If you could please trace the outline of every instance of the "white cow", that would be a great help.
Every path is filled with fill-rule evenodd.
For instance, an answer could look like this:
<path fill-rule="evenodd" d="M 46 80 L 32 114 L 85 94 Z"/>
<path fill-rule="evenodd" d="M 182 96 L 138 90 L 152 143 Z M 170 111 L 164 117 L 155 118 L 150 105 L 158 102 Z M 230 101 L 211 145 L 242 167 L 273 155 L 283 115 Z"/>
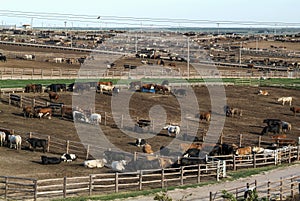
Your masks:
<path fill-rule="evenodd" d="M 26 60 L 31 60 L 35 59 L 35 55 L 28 54 L 30 55 L 26 54 L 25 54 L 23 58 Z"/>
<path fill-rule="evenodd" d="M 17 150 L 21 149 L 21 146 L 22 140 L 21 136 L 17 135 L 10 135 L 8 136 L 9 144 L 11 146 L 9 146 L 11 149 L 14 145 L 15 149 L 17 149 Z"/>
<path fill-rule="evenodd" d="M 278 102 L 281 102 L 282 100 L 282 105 L 286 104 L 285 103 L 285 102 L 289 102 L 290 107 L 292 104 L 292 99 L 294 98 L 290 97 L 280 97 L 282 98 L 278 98 Z"/>
<path fill-rule="evenodd" d="M 121 172 L 125 170 L 125 167 L 127 163 L 126 160 L 122 160 L 118 161 L 113 161 L 111 165 L 112 169 L 117 172 Z"/>
<path fill-rule="evenodd" d="M 0 131 L 0 146 L 3 146 L 4 142 L 5 142 L 6 136 L 5 132 Z"/>
<path fill-rule="evenodd" d="M 167 129 L 168 131 L 168 135 L 170 136 L 175 135 L 175 138 L 178 134 L 179 136 L 180 131 L 180 127 L 178 126 L 172 125 L 168 125 L 164 127 L 163 128 L 163 129 Z"/>
<path fill-rule="evenodd" d="M 55 58 L 53 59 L 55 63 L 63 63 L 64 62 L 64 58 Z"/>
<path fill-rule="evenodd" d="M 101 123 L 101 115 L 96 113 L 92 113 L 89 119 L 90 123 L 97 125 L 97 124 Z"/>
<path fill-rule="evenodd" d="M 65 162 L 71 162 L 77 159 L 77 156 L 75 154 L 71 154 L 65 153 L 61 156 L 61 160 L 63 160 Z"/>
<path fill-rule="evenodd" d="M 83 165 L 85 166 L 83 167 L 92 168 L 100 168 L 104 167 L 104 166 L 107 162 L 107 160 L 105 159 L 95 159 L 93 160 L 88 160 L 84 161 Z"/>
<path fill-rule="evenodd" d="M 79 111 L 75 111 L 77 110 L 73 111 L 73 117 L 74 121 L 84 122 L 85 123 L 89 123 L 89 119 L 87 118 L 85 114 Z"/>

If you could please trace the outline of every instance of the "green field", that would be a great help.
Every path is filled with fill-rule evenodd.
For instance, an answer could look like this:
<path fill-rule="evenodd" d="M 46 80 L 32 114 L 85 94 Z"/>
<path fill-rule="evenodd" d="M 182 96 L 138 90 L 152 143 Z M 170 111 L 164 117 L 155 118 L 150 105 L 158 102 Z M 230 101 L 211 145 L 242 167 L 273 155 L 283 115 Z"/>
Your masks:
<path fill-rule="evenodd" d="M 217 78 L 201 79 L 192 79 L 188 80 L 184 79 L 178 79 L 172 78 L 174 79 L 168 79 L 170 83 L 184 83 L 188 82 L 192 83 L 211 82 L 217 82 L 232 83 L 236 85 L 243 85 L 266 86 L 275 86 L 282 87 L 295 88 L 300 89 L 300 79 L 282 78 L 274 78 L 266 80 L 252 79 L 230 78 L 225 78 L 221 79 Z M 50 79 L 48 80 L 45 79 L 41 80 L 0 80 L 0 88 L 22 88 L 29 84 L 41 84 L 44 86 L 57 83 L 62 84 L 69 84 L 75 82 L 75 79 L 57 79 L 59 80 Z M 113 81 L 114 84 L 128 84 L 133 81 L 139 81 L 137 80 L 132 80 L 128 79 L 124 80 L 110 79 L 101 79 L 101 81 Z M 142 79 L 143 82 L 156 83 L 160 84 L 164 79 Z M 92 80 L 85 79 L 79 80 L 77 78 L 76 82 L 82 82 L 99 81 L 94 79 Z"/>

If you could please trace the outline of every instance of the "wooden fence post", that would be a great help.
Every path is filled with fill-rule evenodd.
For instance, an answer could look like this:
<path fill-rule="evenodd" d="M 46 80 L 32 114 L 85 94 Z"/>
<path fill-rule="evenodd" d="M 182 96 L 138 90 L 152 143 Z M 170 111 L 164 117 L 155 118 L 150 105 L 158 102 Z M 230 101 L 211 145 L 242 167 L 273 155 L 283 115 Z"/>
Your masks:
<path fill-rule="evenodd" d="M 233 170 L 236 171 L 236 157 L 233 153 Z"/>
<path fill-rule="evenodd" d="M 161 172 L 161 188 L 164 188 L 164 169 L 162 169 Z"/>
<path fill-rule="evenodd" d="M 32 107 L 35 107 L 35 98 L 33 98 L 32 101 Z"/>
<path fill-rule="evenodd" d="M 10 95 L 12 94 L 8 93 L 8 102 L 10 106 L 11 104 L 11 100 Z"/>
<path fill-rule="evenodd" d="M 48 138 L 47 148 L 47 152 L 50 152 L 50 144 L 51 140 L 50 136 L 46 137 Z"/>
<path fill-rule="evenodd" d="M 107 123 L 107 112 L 105 112 L 104 119 L 104 124 L 106 127 Z"/>
<path fill-rule="evenodd" d="M 115 192 L 118 193 L 118 176 L 119 176 L 117 171 L 115 174 Z"/>
<path fill-rule="evenodd" d="M 21 94 L 20 96 L 20 104 L 19 105 L 21 109 L 23 106 L 23 98 Z"/>
<path fill-rule="evenodd" d="M 124 118 L 122 113 L 121 118 L 121 125 L 120 125 L 122 129 L 124 124 L 123 123 Z"/>
<path fill-rule="evenodd" d="M 137 152 L 134 152 L 134 156 L 133 160 L 136 161 L 137 159 Z"/>
<path fill-rule="evenodd" d="M 8 188 L 8 177 L 5 177 L 5 192 L 4 199 L 7 200 Z"/>
<path fill-rule="evenodd" d="M 242 141 L 243 135 L 241 133 L 239 136 L 239 147 L 242 147 Z"/>
<path fill-rule="evenodd" d="M 67 191 L 66 193 L 67 190 L 66 188 L 67 186 L 67 178 L 66 175 L 63 179 L 63 198 L 66 198 Z"/>
<path fill-rule="evenodd" d="M 209 201 L 213 201 L 213 196 L 211 191 L 209 194 Z"/>
<path fill-rule="evenodd" d="M 36 179 L 33 181 L 34 185 L 34 193 L 33 197 L 34 201 L 38 200 L 37 199 L 37 180 Z"/>
<path fill-rule="evenodd" d="M 92 187 L 93 183 L 93 178 L 91 174 L 89 176 L 89 196 L 93 195 L 92 194 L 93 186 Z"/>
<path fill-rule="evenodd" d="M 142 181 L 143 174 L 143 172 L 141 169 L 139 176 L 139 189 L 141 192 L 142 188 L 142 183 L 143 179 Z"/>
<path fill-rule="evenodd" d="M 154 119 L 151 119 L 152 127 L 152 133 L 154 133 L 155 127 Z"/>
<path fill-rule="evenodd" d="M 222 145 L 224 140 L 223 139 L 223 132 L 221 132 L 220 141 L 221 146 Z"/>
<path fill-rule="evenodd" d="M 199 162 L 198 166 L 198 170 L 197 181 L 199 184 L 201 181 L 201 167 Z"/>
<path fill-rule="evenodd" d="M 90 145 L 87 145 L 86 159 L 86 161 L 89 157 L 90 147 Z"/>
<path fill-rule="evenodd" d="M 258 139 L 258 147 L 262 146 L 261 145 L 261 136 L 259 136 Z"/>
<path fill-rule="evenodd" d="M 294 195 L 294 183 L 292 182 L 294 182 L 292 177 L 291 180 L 291 196 L 293 199 Z"/>
<path fill-rule="evenodd" d="M 300 137 L 298 137 L 298 141 L 297 152 L 297 160 L 300 160 Z"/>
<path fill-rule="evenodd" d="M 291 163 L 291 151 L 292 147 L 290 146 L 289 145 L 288 157 L 289 155 L 288 163 Z"/>
<path fill-rule="evenodd" d="M 29 138 L 32 138 L 32 132 L 29 132 Z"/>
<path fill-rule="evenodd" d="M 66 153 L 69 153 L 69 140 L 67 140 L 66 143 Z"/>
<path fill-rule="evenodd" d="M 280 200 L 282 201 L 283 199 L 283 180 L 281 176 L 280 181 Z"/>
<path fill-rule="evenodd" d="M 219 181 L 220 169 L 220 160 L 218 160 L 217 165 L 216 178 L 217 181 Z"/>
<path fill-rule="evenodd" d="M 183 181 L 184 171 L 183 166 L 181 166 L 180 173 L 180 183 L 182 186 L 184 182 Z"/>
<path fill-rule="evenodd" d="M 257 154 L 253 153 L 253 168 L 256 168 L 256 155 Z"/>

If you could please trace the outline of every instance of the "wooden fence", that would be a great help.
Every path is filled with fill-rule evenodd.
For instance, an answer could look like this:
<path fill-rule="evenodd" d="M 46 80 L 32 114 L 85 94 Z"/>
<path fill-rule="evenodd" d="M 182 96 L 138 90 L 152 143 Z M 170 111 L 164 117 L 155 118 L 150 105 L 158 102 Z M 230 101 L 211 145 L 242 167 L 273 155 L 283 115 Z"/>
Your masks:
<path fill-rule="evenodd" d="M 213 178 L 218 181 L 220 173 L 224 168 L 223 164 L 219 161 L 213 163 L 188 166 L 177 168 L 156 169 L 150 170 L 145 170 L 134 172 L 118 173 L 92 174 L 87 176 L 75 177 L 68 177 L 49 179 L 44 179 L 40 180 L 14 177 L 0 176 L 0 198 L 19 200 L 43 200 L 55 197 L 61 197 L 65 198 L 70 196 L 79 195 L 86 195 L 99 194 L 105 192 L 117 192 L 132 190 L 143 190 L 151 188 L 157 188 L 159 187 L 164 188 L 170 185 L 181 185 L 193 183 L 199 183 L 203 180 L 212 180 Z"/>
<path fill-rule="evenodd" d="M 173 70 L 169 70 L 164 67 L 154 67 L 140 66 L 137 68 L 129 71 L 115 70 L 113 71 L 108 69 L 99 71 L 95 70 L 85 69 L 84 68 L 79 70 L 75 69 L 62 68 L 58 69 L 48 69 L 26 68 L 0 68 L 0 80 L 13 79 L 78 79 L 76 78 L 87 79 L 112 78 L 119 79 L 127 79 L 131 77 L 142 78 L 180 78 L 184 79 L 188 77 L 191 78 L 219 78 L 217 77 L 226 78 L 259 78 L 263 77 L 278 78 L 276 77 L 283 78 L 281 77 L 290 78 L 300 78 L 300 72 L 274 71 L 267 72 L 257 71 L 251 71 L 223 70 L 201 70 L 201 72 L 197 72 L 196 70 L 192 70 L 188 73 L 187 71 Z"/>
<path fill-rule="evenodd" d="M 276 181 L 255 181 L 251 183 L 247 183 L 245 186 L 241 186 L 230 189 L 223 189 L 227 191 L 226 192 L 230 193 L 237 199 L 244 199 L 244 194 L 246 189 L 255 189 L 260 199 L 261 198 L 267 198 L 267 200 L 279 200 L 281 201 L 288 197 L 293 197 L 297 194 L 300 194 L 300 177 L 299 175 L 297 176 L 282 178 Z M 223 196 L 224 194 L 220 191 L 216 191 L 218 192 L 210 192 L 207 200 L 212 201 L 222 201 L 224 200 Z"/>

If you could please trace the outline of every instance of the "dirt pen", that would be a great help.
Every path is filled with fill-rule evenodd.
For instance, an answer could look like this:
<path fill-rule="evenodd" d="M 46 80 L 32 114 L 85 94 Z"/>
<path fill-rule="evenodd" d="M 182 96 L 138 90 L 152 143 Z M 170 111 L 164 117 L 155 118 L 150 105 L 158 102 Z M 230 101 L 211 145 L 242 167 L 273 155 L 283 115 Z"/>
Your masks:
<path fill-rule="evenodd" d="M 72 173 L 66 172 L 66 175 L 48 175 L 41 177 L 37 172 L 37 178 L 33 179 L 34 172 L 31 176 L 24 176 L 21 170 L 26 168 L 25 164 L 20 169 L 14 170 L 13 174 L 6 174 L 15 176 L 3 176 L 1 180 L 1 198 L 18 199 L 43 200 L 54 197 L 67 197 L 81 195 L 94 195 L 103 192 L 123 192 L 127 187 L 133 190 L 157 188 L 195 183 L 211 180 L 216 180 L 225 176 L 224 167 L 228 170 L 257 167 L 265 165 L 275 165 L 283 163 L 291 163 L 299 158 L 299 146 L 295 145 L 288 147 L 273 155 L 269 156 L 262 155 L 236 156 L 231 155 L 220 157 L 225 163 L 216 163 L 212 166 L 200 165 L 193 168 L 189 167 L 184 167 L 176 169 L 152 170 L 146 170 L 142 172 L 126 173 L 111 173 L 108 169 L 102 170 L 87 170 L 79 164 L 62 164 L 56 168 L 60 171 L 72 171 Z M 226 143 L 235 143 L 242 146 L 264 145 L 268 143 L 275 143 L 270 134 L 261 136 L 260 132 L 262 128 L 262 119 L 271 117 L 281 118 L 293 124 L 293 130 L 288 135 L 288 140 L 298 141 L 298 116 L 293 116 L 288 107 L 283 106 L 275 99 L 283 94 L 290 95 L 297 95 L 294 90 L 289 90 L 281 88 L 265 88 L 272 93 L 268 98 L 256 95 L 257 87 L 247 87 L 228 86 L 226 88 L 228 99 L 228 104 L 243 108 L 245 116 L 238 118 L 227 118 L 220 141 Z M 28 105 L 47 105 L 48 94 L 29 94 L 19 93 L 10 95 L 6 94 L 2 96 L 2 118 L 1 126 L 11 132 L 21 135 L 24 139 L 30 136 L 49 140 L 48 150 L 47 154 L 76 153 L 81 161 L 90 158 L 91 151 L 103 148 L 98 146 L 80 143 L 78 138 L 74 137 L 75 130 L 72 121 L 61 119 L 59 111 L 51 120 L 45 119 L 24 119 L 22 112 L 20 101 L 26 100 Z M 117 121 L 122 121 L 118 125 L 128 126 L 128 119 L 125 115 L 117 114 L 117 118 L 113 119 L 110 111 L 106 109 L 106 102 L 110 101 L 111 97 L 101 94 L 96 94 L 96 102 L 101 104 L 96 105 L 96 111 L 100 113 L 105 120 L 99 125 L 108 132 L 107 137 L 124 150 L 138 153 L 138 148 L 128 144 L 135 139 L 123 136 L 113 127 Z M 168 103 L 176 105 L 174 97 L 155 94 L 136 93 L 137 99 L 133 98 L 131 106 L 133 111 L 131 118 L 138 117 L 147 118 L 142 115 L 148 111 L 147 104 L 151 108 L 154 99 L 161 105 Z M 23 149 L 17 152 L 2 148 L 4 154 L 12 157 L 9 161 L 19 157 L 26 162 L 30 169 L 40 168 L 36 171 L 48 170 L 49 166 L 44 166 L 36 163 L 40 158 L 40 150 L 33 153 L 23 145 Z M 188 130 L 193 126 L 193 122 L 199 124 L 198 138 L 204 140 L 206 130 L 210 123 L 197 121 L 191 117 L 188 125 L 182 125 L 182 132 L 189 134 Z M 199 98 L 199 107 L 204 111 L 209 109 L 210 99 L 200 99 L 209 95 L 204 87 L 192 87 Z M 173 140 L 162 131 L 159 135 L 155 135 L 149 141 L 155 150 L 159 150 L 161 143 Z M 61 93 L 61 102 L 71 105 L 71 97 L 69 92 Z M 162 127 L 160 121 L 155 118 L 150 127 L 150 132 Z M 13 163 L 6 166 L 12 169 L 17 165 Z M 268 107 L 272 107 L 266 112 L 261 112 Z M 175 119 L 177 115 L 173 114 L 170 119 Z M 254 104 L 244 104 L 245 100 Z M 2 170 L 6 169 L 5 163 Z M 294 105 L 298 103 L 296 98 Z M 141 102 L 142 98 L 146 102 Z"/>

